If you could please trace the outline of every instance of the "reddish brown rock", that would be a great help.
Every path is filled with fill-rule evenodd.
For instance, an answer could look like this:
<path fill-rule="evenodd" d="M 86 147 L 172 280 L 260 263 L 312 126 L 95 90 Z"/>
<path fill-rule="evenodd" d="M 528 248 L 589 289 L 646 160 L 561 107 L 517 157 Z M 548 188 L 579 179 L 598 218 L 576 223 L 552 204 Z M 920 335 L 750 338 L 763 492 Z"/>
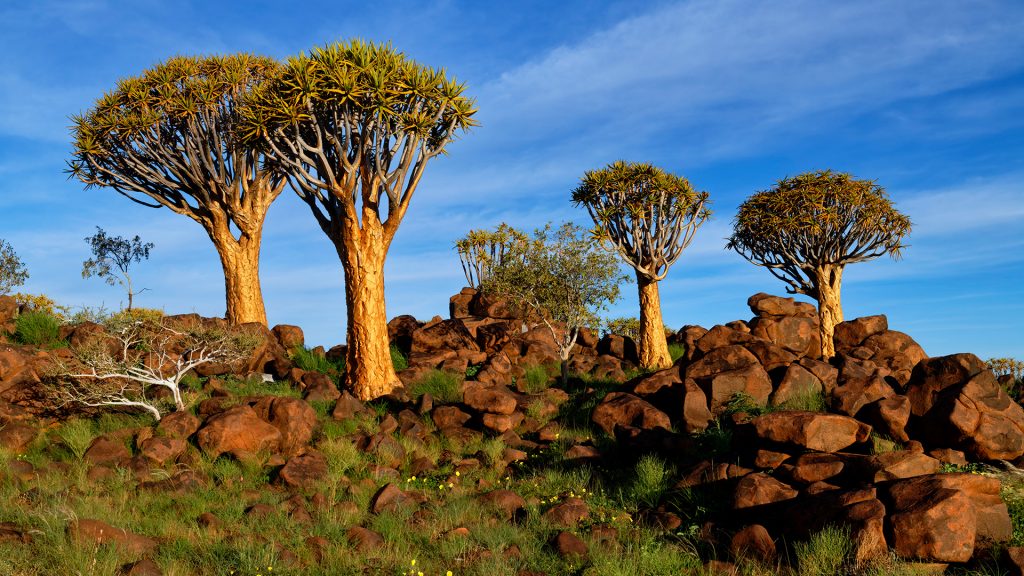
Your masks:
<path fill-rule="evenodd" d="M 494 508 L 502 513 L 504 519 L 510 520 L 518 516 L 525 511 L 526 501 L 516 493 L 509 490 L 499 489 L 490 492 L 479 497 L 480 501 L 485 504 Z"/>
<path fill-rule="evenodd" d="M 0 447 L 5 449 L 12 454 L 22 454 L 35 439 L 38 434 L 38 430 L 34 427 L 18 423 L 11 423 L 0 427 Z"/>
<path fill-rule="evenodd" d="M 814 374 L 799 364 L 789 364 L 785 370 L 784 375 L 770 399 L 770 403 L 775 406 L 782 405 L 814 395 L 823 394 L 823 384 Z"/>
<path fill-rule="evenodd" d="M 514 412 L 511 414 L 497 414 L 487 413 L 483 414 L 481 421 L 484 427 L 498 434 L 501 434 L 516 428 L 524 421 L 524 414 L 520 412 Z"/>
<path fill-rule="evenodd" d="M 797 498 L 798 492 L 790 486 L 764 473 L 754 473 L 741 478 L 735 488 L 733 505 L 734 509 L 743 509 Z"/>
<path fill-rule="evenodd" d="M 906 442 L 910 439 L 905 429 L 909 421 L 911 410 L 911 404 L 908 397 L 901 395 L 894 395 L 866 404 L 857 414 L 857 418 L 862 421 L 871 425 L 876 432 L 898 442 Z"/>
<path fill-rule="evenodd" d="M 122 566 L 120 573 L 124 576 L 163 576 L 164 572 L 154 560 L 148 558 L 144 558 L 137 561 Z"/>
<path fill-rule="evenodd" d="M 461 351 L 480 352 L 479 348 L 473 336 L 467 329 L 461 320 L 445 320 L 432 325 L 426 325 L 412 332 L 411 353 L 431 353 L 439 351 Z"/>
<path fill-rule="evenodd" d="M 1012 546 L 1004 549 L 1002 566 L 1008 569 L 1008 576 L 1024 576 L 1024 547 Z"/>
<path fill-rule="evenodd" d="M 369 411 L 360 401 L 347 391 L 341 393 L 336 403 L 331 417 L 336 420 L 347 420 L 361 414 L 365 414 Z"/>
<path fill-rule="evenodd" d="M 913 369 L 919 362 L 928 358 L 926 353 L 911 337 L 904 333 L 896 331 L 886 331 L 869 336 L 860 346 L 872 351 L 871 360 L 880 366 L 886 367 L 900 386 L 904 386 L 909 381 Z"/>
<path fill-rule="evenodd" d="M 972 354 L 955 354 L 946 356 L 931 358 L 917 365 L 907 386 L 906 395 L 911 399 L 912 414 L 919 417 L 924 415 L 931 410 L 939 395 L 946 388 L 964 383 L 988 368 L 980 358 Z"/>
<path fill-rule="evenodd" d="M 303 331 L 299 326 L 280 324 L 272 327 L 271 332 L 283 348 L 288 351 L 304 348 L 304 335 Z"/>
<path fill-rule="evenodd" d="M 517 409 L 517 401 L 515 396 L 509 391 L 503 387 L 489 387 L 476 383 L 468 383 L 464 388 L 463 403 L 480 413 L 505 414 L 512 414 Z"/>
<path fill-rule="evenodd" d="M 869 337 L 887 331 L 888 325 L 886 316 L 881 315 L 858 318 L 840 323 L 835 327 L 833 340 L 837 353 L 842 353 L 857 347 Z"/>
<path fill-rule="evenodd" d="M 140 555 L 151 553 L 157 547 L 157 541 L 149 537 L 138 535 L 110 525 L 98 520 L 88 519 L 79 519 L 69 524 L 68 531 L 72 540 L 84 546 L 94 546 L 98 544 L 112 544 L 131 554 Z"/>
<path fill-rule="evenodd" d="M 471 317 L 470 308 L 470 302 L 477 293 L 476 289 L 469 287 L 464 287 L 459 293 L 450 297 L 449 302 L 449 319 L 461 319 Z"/>
<path fill-rule="evenodd" d="M 801 455 L 792 462 L 792 468 L 788 476 L 797 483 L 809 484 L 834 478 L 844 471 L 845 465 L 843 458 L 837 455 L 828 453 L 808 453 Z"/>
<path fill-rule="evenodd" d="M 376 532 L 360 526 L 355 526 L 348 530 L 347 534 L 347 538 L 350 544 L 359 552 L 369 552 L 378 549 L 383 546 L 384 540 L 382 536 Z"/>
<path fill-rule="evenodd" d="M 415 504 L 416 501 L 403 491 L 396 486 L 390 483 L 383 486 L 373 497 L 370 503 L 370 512 L 375 514 Z"/>
<path fill-rule="evenodd" d="M 776 546 L 767 529 L 757 523 L 745 527 L 732 536 L 730 548 L 733 556 L 737 558 L 747 557 L 762 562 L 770 562 L 776 557 Z"/>
<path fill-rule="evenodd" d="M 174 438 L 187 439 L 199 429 L 201 422 L 196 416 L 187 411 L 177 411 L 166 415 L 161 419 L 156 428 L 158 435 L 160 435 Z"/>
<path fill-rule="evenodd" d="M 286 486 L 293 489 L 309 489 L 328 476 L 328 466 L 325 458 L 320 452 L 310 451 L 289 459 L 278 475 L 279 480 Z"/>
<path fill-rule="evenodd" d="M 0 544 L 7 543 L 18 543 L 27 544 L 32 542 L 32 537 L 27 531 L 22 529 L 16 524 L 9 522 L 0 522 Z"/>
<path fill-rule="evenodd" d="M 757 293 L 748 298 L 747 305 L 757 317 L 788 316 L 812 318 L 818 316 L 814 305 L 803 302 L 797 302 L 793 297 L 783 297 L 762 293 Z"/>
<path fill-rule="evenodd" d="M 628 426 L 647 430 L 656 428 L 671 429 L 671 423 L 667 415 L 639 397 L 623 392 L 613 392 L 608 394 L 594 410 L 591 418 L 593 422 L 608 434 L 614 435 L 617 426 Z"/>
<path fill-rule="evenodd" d="M 784 317 L 759 317 L 752 320 L 749 324 L 751 335 L 757 338 L 763 339 L 798 356 L 820 357 L 820 334 L 817 317 L 798 317 L 786 316 Z"/>
<path fill-rule="evenodd" d="M 587 545 L 575 535 L 565 531 L 560 531 L 552 540 L 552 546 L 558 554 L 564 558 L 585 558 L 589 552 Z"/>
<path fill-rule="evenodd" d="M 279 430 L 281 436 L 279 449 L 285 456 L 296 454 L 303 450 L 311 440 L 317 424 L 317 418 L 315 410 L 306 402 L 298 398 L 278 397 L 264 397 L 254 408 L 258 413 L 262 412 L 265 403 L 269 402 L 267 409 L 267 421 Z"/>
<path fill-rule="evenodd" d="M 206 423 L 196 434 L 197 445 L 213 458 L 225 453 L 255 453 L 263 451 L 276 452 L 280 449 L 281 433 L 278 428 L 259 418 L 254 410 L 248 406 L 244 405 L 231 408 L 208 419 Z"/>
<path fill-rule="evenodd" d="M 589 507 L 582 499 L 570 497 L 546 511 L 543 515 L 544 519 L 550 523 L 559 526 L 570 527 L 589 517 Z"/>
<path fill-rule="evenodd" d="M 301 382 L 304 392 L 303 397 L 306 402 L 327 402 L 334 401 L 340 398 L 341 394 L 332 378 L 326 374 L 318 372 L 305 372 L 301 378 Z"/>
<path fill-rule="evenodd" d="M 434 423 L 439 429 L 459 428 L 472 418 L 469 414 L 454 406 L 438 406 L 433 409 L 431 416 Z"/>
<path fill-rule="evenodd" d="M 95 438 L 84 455 L 84 459 L 88 462 L 94 465 L 102 465 L 111 466 L 124 464 L 131 458 L 131 454 L 122 438 L 119 438 L 112 434 L 106 434 Z"/>
<path fill-rule="evenodd" d="M 637 348 L 635 343 L 631 338 L 624 336 L 612 334 L 606 334 L 597 344 L 596 348 L 599 355 L 608 355 L 620 360 L 624 360 L 635 364 L 639 363 L 639 358 Z"/>
<path fill-rule="evenodd" d="M 760 416 L 751 421 L 755 434 L 760 441 L 797 447 L 822 452 L 836 452 L 857 443 L 866 441 L 871 431 L 871 427 L 850 417 L 834 414 L 798 411 L 780 411 Z"/>
<path fill-rule="evenodd" d="M 156 436 L 158 437 L 152 437 L 142 442 L 139 447 L 141 455 L 158 466 L 163 466 L 173 461 L 183 454 L 186 450 L 188 445 L 186 441 L 180 438 Z"/>

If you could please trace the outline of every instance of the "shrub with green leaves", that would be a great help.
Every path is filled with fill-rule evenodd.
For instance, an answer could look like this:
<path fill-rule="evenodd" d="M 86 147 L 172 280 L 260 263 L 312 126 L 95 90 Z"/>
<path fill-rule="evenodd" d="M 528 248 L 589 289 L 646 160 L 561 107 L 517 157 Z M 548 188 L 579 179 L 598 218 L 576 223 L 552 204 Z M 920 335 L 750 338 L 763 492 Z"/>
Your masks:
<path fill-rule="evenodd" d="M 669 474 L 664 461 L 655 455 L 648 454 L 641 457 L 635 467 L 635 478 L 630 490 L 631 500 L 638 506 L 650 509 L 658 505 L 668 487 Z"/>
<path fill-rule="evenodd" d="M 393 367 L 396 372 L 404 370 L 408 368 L 408 360 L 406 357 L 396 345 L 392 344 L 390 347 L 390 354 Z"/>
<path fill-rule="evenodd" d="M 22 285 L 27 279 L 29 275 L 26 268 L 23 263 L 14 251 L 12 246 L 2 239 L 0 239 L 0 295 L 5 295 L 9 293 L 12 288 Z"/>
<path fill-rule="evenodd" d="M 47 347 L 55 345 L 59 342 L 60 320 L 56 317 L 46 312 L 33 310 L 20 314 L 17 319 L 14 335 L 15 340 L 21 344 Z"/>

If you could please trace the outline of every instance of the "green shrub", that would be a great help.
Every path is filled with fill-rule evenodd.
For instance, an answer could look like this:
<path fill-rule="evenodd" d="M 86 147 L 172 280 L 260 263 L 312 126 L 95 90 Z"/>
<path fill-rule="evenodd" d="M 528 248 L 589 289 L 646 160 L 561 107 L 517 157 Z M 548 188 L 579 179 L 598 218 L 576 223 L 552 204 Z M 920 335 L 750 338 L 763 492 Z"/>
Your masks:
<path fill-rule="evenodd" d="M 408 368 L 408 360 L 404 354 L 399 349 L 396 345 L 392 344 L 390 347 L 390 353 L 393 366 L 395 371 L 398 372 Z"/>
<path fill-rule="evenodd" d="M 427 392 L 438 403 L 456 403 L 462 401 L 462 379 L 459 374 L 435 369 L 429 372 L 410 385 L 409 392 L 412 397 L 417 399 Z"/>
<path fill-rule="evenodd" d="M 96 436 L 96 428 L 93 422 L 88 420 L 76 419 L 65 421 L 56 432 L 60 442 L 76 460 L 81 460 Z"/>
<path fill-rule="evenodd" d="M 635 478 L 630 490 L 631 499 L 636 505 L 654 509 L 659 503 L 668 487 L 669 475 L 664 461 L 654 455 L 647 454 L 641 457 L 635 467 Z"/>
<path fill-rule="evenodd" d="M 17 318 L 14 339 L 21 344 L 48 347 L 58 344 L 59 338 L 60 320 L 49 313 L 34 310 L 23 313 Z"/>
<path fill-rule="evenodd" d="M 845 573 L 843 568 L 852 550 L 853 546 L 848 529 L 832 526 L 828 526 L 818 533 L 813 535 L 808 542 L 798 542 L 795 546 L 799 576 L 832 576 Z"/>

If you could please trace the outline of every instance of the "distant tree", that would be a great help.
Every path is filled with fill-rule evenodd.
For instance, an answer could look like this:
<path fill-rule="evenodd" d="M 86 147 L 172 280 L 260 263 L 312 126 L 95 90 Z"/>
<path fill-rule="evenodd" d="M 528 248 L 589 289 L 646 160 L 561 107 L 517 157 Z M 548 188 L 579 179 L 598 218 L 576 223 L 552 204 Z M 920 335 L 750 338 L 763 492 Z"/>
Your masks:
<path fill-rule="evenodd" d="M 114 286 L 119 284 L 126 290 L 128 298 L 127 310 L 132 310 L 134 297 L 147 289 L 145 288 L 135 292 L 129 272 L 130 265 L 149 258 L 150 250 L 154 247 L 154 243 L 143 243 L 138 235 L 131 239 L 119 236 L 115 237 L 108 236 L 102 228 L 97 227 L 97 233 L 84 239 L 90 245 L 93 257 L 83 262 L 82 277 L 87 278 L 95 276 L 101 278 L 109 285 Z"/>
<path fill-rule="evenodd" d="M 618 161 L 601 170 L 587 171 L 571 197 L 576 205 L 584 205 L 595 223 L 597 236 L 603 241 L 609 242 L 623 259 L 635 270 L 639 294 L 640 316 L 638 351 L 641 366 L 648 368 L 665 368 L 672 364 L 664 329 L 658 284 L 691 242 L 696 231 L 710 216 L 708 193 L 695 191 L 687 179 L 666 172 L 650 164 Z"/>
<path fill-rule="evenodd" d="M 870 180 L 856 180 L 849 174 L 826 170 L 806 173 L 780 180 L 772 189 L 755 193 L 740 206 L 727 247 L 735 250 L 751 263 L 764 267 L 788 285 L 787 293 L 807 295 L 818 302 L 823 357 L 829 358 L 835 355 L 833 338 L 835 325 L 843 321 L 840 291 L 843 272 L 846 265 L 871 260 L 886 254 L 898 259 L 904 246 L 903 241 L 912 228 L 910 219 L 895 209 L 883 188 Z"/>
<path fill-rule="evenodd" d="M 465 237 L 456 241 L 455 245 L 468 285 L 474 288 L 479 288 L 490 276 L 493 269 L 501 266 L 508 257 L 522 257 L 523 248 L 528 244 L 529 238 L 526 234 L 502 222 L 495 231 L 485 230 L 470 230 Z"/>
<path fill-rule="evenodd" d="M 581 329 L 600 325 L 599 313 L 619 298 L 619 283 L 630 280 L 627 276 L 621 275 L 617 258 L 591 241 L 585 230 L 567 222 L 556 230 L 552 230 L 550 225 L 536 231 L 532 240 L 524 245 L 522 257 L 504 259 L 501 266 L 493 268 L 483 285 L 485 291 L 505 296 L 532 319 L 546 325 L 560 350 L 562 381 L 566 380 L 569 356 Z"/>
<path fill-rule="evenodd" d="M 14 288 L 23 285 L 29 276 L 27 269 L 16 253 L 11 245 L 4 240 L 0 238 L 0 296 L 8 294 Z"/>
<path fill-rule="evenodd" d="M 294 188 L 336 249 L 344 270 L 347 316 L 347 349 L 345 385 L 363 400 L 381 397 L 401 385 L 391 361 L 384 293 L 383 262 L 429 160 L 441 154 L 458 133 L 473 126 L 474 102 L 462 94 L 465 88 L 442 71 L 420 65 L 388 45 L 356 41 L 326 45 L 290 59 L 280 75 L 252 91 L 243 108 L 242 134 L 250 144 L 263 143 L 270 155 L 288 170 Z"/>
<path fill-rule="evenodd" d="M 254 147 L 239 140 L 234 130 L 238 120 L 237 102 L 244 93 L 278 71 L 279 64 L 272 59 L 243 54 L 227 56 L 173 57 L 138 76 L 120 81 L 115 90 L 101 97 L 89 112 L 73 117 L 73 153 L 69 171 L 88 186 L 109 187 L 137 203 L 154 208 L 163 206 L 201 224 L 216 248 L 224 272 L 227 318 L 231 323 L 267 322 L 258 271 L 263 224 L 270 206 L 282 191 L 287 178 Z"/>
<path fill-rule="evenodd" d="M 182 383 L 186 375 L 199 366 L 211 363 L 231 364 L 248 357 L 260 342 L 260 336 L 243 328 L 222 328 L 196 323 L 178 325 L 167 321 L 139 320 L 129 315 L 121 315 L 110 319 L 104 325 L 105 331 L 98 332 L 81 344 L 71 349 L 69 357 L 61 357 L 46 375 L 49 387 L 61 406 L 70 405 L 144 410 L 160 421 L 164 411 L 154 391 L 162 389 L 169 394 L 174 411 L 187 409 Z"/>

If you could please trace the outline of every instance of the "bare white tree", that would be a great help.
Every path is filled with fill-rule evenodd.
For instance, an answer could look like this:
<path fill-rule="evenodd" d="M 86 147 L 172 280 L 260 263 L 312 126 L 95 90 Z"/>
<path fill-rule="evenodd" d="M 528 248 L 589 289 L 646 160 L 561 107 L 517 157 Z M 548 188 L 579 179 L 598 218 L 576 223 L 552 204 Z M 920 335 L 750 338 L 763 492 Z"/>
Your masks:
<path fill-rule="evenodd" d="M 92 407 L 117 407 L 142 409 L 160 420 L 162 416 L 159 402 L 151 394 L 152 390 L 163 388 L 170 392 L 176 410 L 183 410 L 187 407 L 182 390 L 182 381 L 189 372 L 201 365 L 211 363 L 233 363 L 246 358 L 259 343 L 259 336 L 236 328 L 209 327 L 198 323 L 187 326 L 173 326 L 165 322 L 146 322 L 130 318 L 108 322 L 104 333 L 98 333 L 84 344 L 73 349 L 71 359 L 58 362 L 53 373 L 53 390 L 64 406 L 74 404 Z"/>

